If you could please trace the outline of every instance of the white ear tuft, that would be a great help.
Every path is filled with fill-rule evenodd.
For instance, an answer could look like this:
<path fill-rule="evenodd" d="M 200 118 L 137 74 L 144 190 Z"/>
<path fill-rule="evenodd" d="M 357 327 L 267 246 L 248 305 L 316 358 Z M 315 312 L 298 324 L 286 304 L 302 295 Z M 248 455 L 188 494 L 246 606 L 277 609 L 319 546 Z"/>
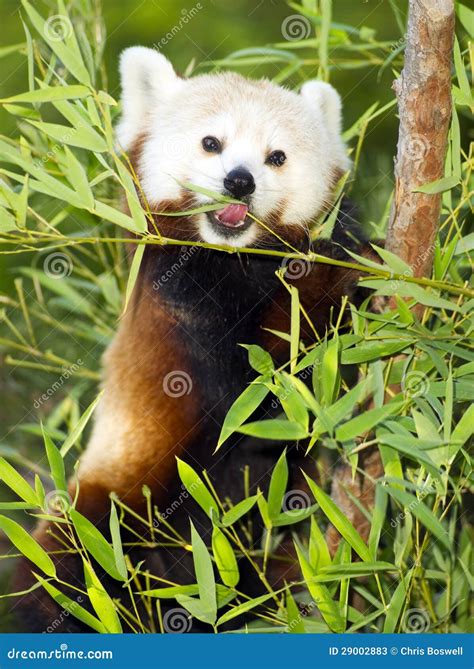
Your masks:
<path fill-rule="evenodd" d="M 340 96 L 337 92 L 330 84 L 316 80 L 312 80 L 304 84 L 300 92 L 311 108 L 315 110 L 319 109 L 322 112 L 326 126 L 336 135 L 341 135 L 341 121 L 342 105 Z"/>
<path fill-rule="evenodd" d="M 160 99 L 177 89 L 181 82 L 169 61 L 160 53 L 153 49 L 138 46 L 125 49 L 122 53 L 120 61 L 120 68 L 122 91 L 122 116 L 117 128 L 117 138 L 122 148 L 127 150 L 143 130 L 146 117 L 160 103 Z"/>

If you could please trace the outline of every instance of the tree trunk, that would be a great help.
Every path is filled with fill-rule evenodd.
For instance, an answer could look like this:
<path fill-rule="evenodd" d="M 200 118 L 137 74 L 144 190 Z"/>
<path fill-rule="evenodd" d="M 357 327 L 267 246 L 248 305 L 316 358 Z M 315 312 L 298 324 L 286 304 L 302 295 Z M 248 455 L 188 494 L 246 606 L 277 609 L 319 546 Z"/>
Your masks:
<path fill-rule="evenodd" d="M 453 0 L 409 0 L 409 14 L 404 68 L 394 87 L 397 95 L 400 121 L 397 158 L 395 165 L 395 194 L 387 233 L 386 248 L 400 257 L 412 268 L 414 276 L 425 276 L 431 273 L 434 245 L 437 236 L 441 205 L 441 194 L 427 194 L 413 192 L 418 186 L 443 178 L 449 128 L 451 117 L 451 69 L 455 21 Z M 353 480 L 351 467 L 344 463 L 335 470 L 330 495 L 364 538 L 368 537 L 370 527 L 364 516 L 351 499 L 351 495 L 357 497 L 366 508 L 373 509 L 375 494 L 374 480 L 383 475 L 383 467 L 378 450 L 374 450 L 361 459 L 360 466 L 361 474 Z M 331 525 L 326 536 L 332 554 L 336 551 L 341 536 Z"/>
<path fill-rule="evenodd" d="M 410 0 L 408 26 L 404 67 L 399 79 L 395 81 L 394 86 L 398 101 L 400 120 L 398 150 L 395 168 L 395 195 L 388 228 L 386 247 L 410 265 L 415 276 L 428 276 L 431 272 L 434 245 L 437 234 L 441 205 L 441 194 L 428 194 L 413 192 L 418 186 L 443 178 L 449 126 L 451 117 L 451 70 L 455 20 L 453 0 Z"/>

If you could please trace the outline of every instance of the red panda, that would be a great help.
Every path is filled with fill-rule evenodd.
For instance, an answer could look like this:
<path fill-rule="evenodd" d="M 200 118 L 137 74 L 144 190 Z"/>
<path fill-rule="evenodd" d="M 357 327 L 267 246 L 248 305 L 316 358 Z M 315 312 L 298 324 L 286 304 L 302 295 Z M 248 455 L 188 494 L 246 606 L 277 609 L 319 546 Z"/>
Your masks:
<path fill-rule="evenodd" d="M 147 246 L 130 305 L 104 358 L 103 394 L 96 413 L 92 436 L 80 463 L 77 509 L 105 531 L 111 491 L 138 513 L 145 511 L 144 484 L 152 491 L 153 501 L 163 511 L 180 496 L 181 485 L 177 473 L 176 456 L 186 461 L 199 472 L 206 469 L 219 496 L 239 502 L 245 495 L 243 471 L 248 465 L 251 493 L 264 488 L 284 444 L 233 436 L 218 453 L 213 454 L 226 411 L 252 378 L 243 344 L 261 344 L 280 365 L 289 359 L 289 345 L 270 330 L 289 331 L 291 297 L 275 273 L 283 265 L 281 256 L 229 253 L 203 246 Z M 337 259 L 349 259 L 342 247 L 352 245 L 353 209 L 346 203 L 341 207 L 332 240 L 311 241 L 310 224 L 330 202 L 335 182 L 350 167 L 341 135 L 341 101 L 335 90 L 326 83 L 311 80 L 297 94 L 266 81 L 253 81 L 229 72 L 180 79 L 162 54 L 136 46 L 122 55 L 122 117 L 117 129 L 118 143 L 127 151 L 160 233 L 169 239 L 238 248 L 311 251 Z M 338 313 L 343 296 L 355 297 L 358 275 L 353 271 L 325 264 L 308 264 L 293 273 L 289 263 L 286 279 L 298 288 L 301 302 L 316 331 L 324 335 L 333 309 Z M 189 583 L 195 580 L 189 551 L 133 549 L 132 562 L 145 559 L 147 569 L 170 582 Z M 38 589 L 20 601 L 22 625 L 28 631 L 41 631 L 58 608 L 46 592 Z M 191 497 L 176 508 L 170 521 L 182 535 L 188 536 L 190 518 L 205 538 L 210 523 Z M 60 578 L 75 585 L 83 583 L 79 557 L 68 554 L 55 558 Z M 295 445 L 288 448 L 293 488 L 301 487 L 300 465 L 314 475 L 314 463 Z M 229 196 L 239 202 L 191 216 L 162 216 L 162 212 L 181 212 L 213 203 L 209 191 Z M 28 562 L 21 563 L 15 584 L 24 591 L 34 582 Z M 44 523 L 35 535 L 49 551 L 58 547 Z M 70 615 L 62 621 L 55 631 L 88 631 Z M 252 592 L 260 587 L 249 574 L 242 574 L 242 589 Z M 309 342 L 315 336 L 311 328 L 303 326 L 302 337 Z M 259 415 L 275 413 L 271 406 L 263 405 Z M 115 597 L 124 597 L 124 592 L 110 584 Z M 262 529 L 255 523 L 255 543 Z"/>

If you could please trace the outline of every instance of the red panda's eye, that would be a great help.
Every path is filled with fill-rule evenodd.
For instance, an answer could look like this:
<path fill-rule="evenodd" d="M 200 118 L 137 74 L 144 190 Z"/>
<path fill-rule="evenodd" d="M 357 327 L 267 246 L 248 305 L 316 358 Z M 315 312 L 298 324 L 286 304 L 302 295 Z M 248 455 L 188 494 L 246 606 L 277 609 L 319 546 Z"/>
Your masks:
<path fill-rule="evenodd" d="M 269 154 L 266 160 L 266 163 L 277 167 L 281 167 L 285 162 L 287 158 L 285 153 L 280 150 L 276 150 Z"/>
<path fill-rule="evenodd" d="M 202 141 L 202 145 L 205 151 L 211 153 L 220 153 L 222 150 L 222 146 L 220 142 L 217 138 L 210 136 L 206 136 Z"/>

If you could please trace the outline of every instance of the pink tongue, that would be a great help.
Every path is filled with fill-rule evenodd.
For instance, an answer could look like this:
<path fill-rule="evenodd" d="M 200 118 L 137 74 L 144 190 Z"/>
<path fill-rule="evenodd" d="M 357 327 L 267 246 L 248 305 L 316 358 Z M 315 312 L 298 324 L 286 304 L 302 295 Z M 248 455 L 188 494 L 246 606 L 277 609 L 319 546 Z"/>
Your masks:
<path fill-rule="evenodd" d="M 248 211 L 248 206 L 241 204 L 230 204 L 223 209 L 216 212 L 216 215 L 219 221 L 225 225 L 234 226 L 245 219 Z"/>

